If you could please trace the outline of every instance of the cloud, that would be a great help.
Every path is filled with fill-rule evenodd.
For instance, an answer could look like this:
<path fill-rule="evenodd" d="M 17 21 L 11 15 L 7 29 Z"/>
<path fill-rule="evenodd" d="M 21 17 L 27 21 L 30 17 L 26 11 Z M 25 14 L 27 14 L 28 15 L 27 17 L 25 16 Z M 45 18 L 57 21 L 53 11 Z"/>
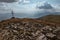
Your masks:
<path fill-rule="evenodd" d="M 0 0 L 0 2 L 6 2 L 11 3 L 12 2 L 16 2 L 18 0 Z"/>
<path fill-rule="evenodd" d="M 28 0 L 24 0 L 23 3 L 30 3 L 30 1 Z"/>
<path fill-rule="evenodd" d="M 10 13 L 11 11 L 10 8 L 14 10 L 14 13 L 18 14 L 19 13 L 20 14 L 19 17 L 20 17 L 20 15 L 23 17 L 24 16 L 24 17 L 30 17 L 31 18 L 31 17 L 39 17 L 44 15 L 51 14 L 51 13 L 55 13 L 56 11 L 60 11 L 60 9 L 58 10 L 54 8 L 54 6 L 51 6 L 51 4 L 45 2 L 45 3 L 42 3 L 41 1 L 39 5 L 41 6 L 38 6 L 36 10 L 36 4 L 34 3 L 34 4 L 25 4 L 24 6 L 23 4 L 19 4 L 15 2 L 14 3 L 0 3 L 0 5 L 1 7 L 0 7 L 0 11 L 1 11 L 0 13 Z M 28 1 L 27 3 L 29 3 Z M 42 5 L 40 5 L 41 3 Z M 40 8 L 39 8 L 40 7 Z M 56 11 L 55 10 L 56 10 Z M 4 12 L 3 12 L 4 11 Z M 22 13 L 22 14 L 21 14 Z M 26 15 L 25 15 L 26 14 Z"/>
<path fill-rule="evenodd" d="M 40 9 L 53 9 L 53 8 L 49 3 L 45 2 L 44 4 L 43 2 L 43 5 L 37 7 Z"/>

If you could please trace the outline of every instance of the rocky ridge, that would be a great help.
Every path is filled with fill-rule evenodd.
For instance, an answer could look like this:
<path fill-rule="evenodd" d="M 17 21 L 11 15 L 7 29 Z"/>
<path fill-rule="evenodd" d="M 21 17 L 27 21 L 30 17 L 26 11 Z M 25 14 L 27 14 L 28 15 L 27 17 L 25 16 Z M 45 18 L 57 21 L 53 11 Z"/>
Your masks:
<path fill-rule="evenodd" d="M 60 26 L 59 25 L 55 25 L 54 23 L 54 25 L 50 23 L 49 24 L 44 22 L 45 23 L 41 22 L 41 19 L 40 21 L 35 19 L 24 19 L 14 18 L 12 19 L 5 20 L 0 22 L 0 40 L 60 40 Z"/>

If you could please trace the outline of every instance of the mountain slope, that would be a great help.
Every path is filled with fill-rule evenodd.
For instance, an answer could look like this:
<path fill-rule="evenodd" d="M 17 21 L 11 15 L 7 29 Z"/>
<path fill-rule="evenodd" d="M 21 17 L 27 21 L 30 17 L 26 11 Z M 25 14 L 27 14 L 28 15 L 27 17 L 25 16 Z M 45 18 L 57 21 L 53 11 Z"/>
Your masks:
<path fill-rule="evenodd" d="M 18 18 L 13 18 L 5 20 L 4 20 L 0 22 L 0 40 L 60 40 L 60 26 L 53 25 L 51 24 L 49 25 L 45 23 L 45 22 L 41 20 L 31 19 L 26 18 L 22 19 Z M 46 24 L 46 25 L 45 26 L 45 24 Z M 58 32 L 58 33 L 57 34 L 57 32 Z"/>
<path fill-rule="evenodd" d="M 46 15 L 48 16 L 44 16 L 40 18 L 37 18 L 43 20 L 44 20 L 48 22 L 51 22 L 60 24 L 60 15 Z"/>

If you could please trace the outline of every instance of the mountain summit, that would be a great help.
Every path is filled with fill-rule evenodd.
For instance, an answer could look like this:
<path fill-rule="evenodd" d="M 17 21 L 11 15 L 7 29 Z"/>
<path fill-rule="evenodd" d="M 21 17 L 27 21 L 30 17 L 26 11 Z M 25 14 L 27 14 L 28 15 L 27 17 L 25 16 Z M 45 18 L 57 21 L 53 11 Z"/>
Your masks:
<path fill-rule="evenodd" d="M 0 22 L 0 40 L 60 40 L 60 26 L 57 26 L 44 21 L 35 19 L 30 19 L 26 18 L 22 19 L 16 18 L 12 18 L 10 19 L 4 20 Z"/>

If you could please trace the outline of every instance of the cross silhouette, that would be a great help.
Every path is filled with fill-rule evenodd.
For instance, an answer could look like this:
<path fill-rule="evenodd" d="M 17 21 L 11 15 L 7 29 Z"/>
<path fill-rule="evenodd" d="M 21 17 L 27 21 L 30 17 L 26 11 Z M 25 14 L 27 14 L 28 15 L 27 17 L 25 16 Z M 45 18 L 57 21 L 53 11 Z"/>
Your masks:
<path fill-rule="evenodd" d="M 14 15 L 13 9 L 11 12 L 12 16 L 12 18 L 15 18 Z"/>

